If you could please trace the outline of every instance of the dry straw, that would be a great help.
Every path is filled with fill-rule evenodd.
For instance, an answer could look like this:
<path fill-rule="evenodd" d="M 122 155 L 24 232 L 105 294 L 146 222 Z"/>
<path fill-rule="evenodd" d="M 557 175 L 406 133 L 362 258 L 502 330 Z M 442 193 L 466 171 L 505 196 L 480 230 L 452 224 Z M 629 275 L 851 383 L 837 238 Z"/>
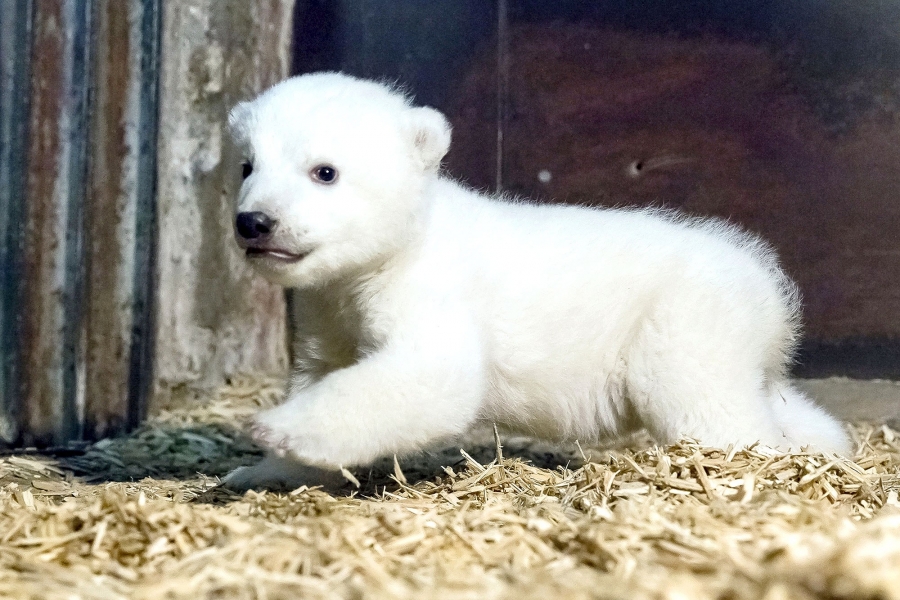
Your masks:
<path fill-rule="evenodd" d="M 663 450 L 636 439 L 636 450 L 556 449 L 490 436 L 459 448 L 352 472 L 359 485 L 330 490 L 301 488 L 287 493 L 253 492 L 240 496 L 217 487 L 217 475 L 254 460 L 260 452 L 242 438 L 234 425 L 279 398 L 277 381 L 246 379 L 162 413 L 131 436 L 103 442 L 76 456 L 6 455 L 0 461 L 0 597 L 53 599 L 288 598 L 736 598 L 900 598 L 900 434 L 883 425 L 854 426 L 859 451 L 853 461 L 814 454 L 784 455 L 764 447 L 717 450 L 686 441 Z"/>

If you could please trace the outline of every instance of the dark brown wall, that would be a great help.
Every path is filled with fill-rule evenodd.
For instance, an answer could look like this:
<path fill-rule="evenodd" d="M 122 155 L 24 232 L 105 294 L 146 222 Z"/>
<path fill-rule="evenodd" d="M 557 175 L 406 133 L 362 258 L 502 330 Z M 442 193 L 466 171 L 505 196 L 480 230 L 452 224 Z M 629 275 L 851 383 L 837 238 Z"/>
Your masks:
<path fill-rule="evenodd" d="M 297 3 L 294 55 L 295 72 L 336 68 L 359 76 L 395 80 L 407 85 L 416 98 L 449 114 L 455 137 L 446 162 L 449 173 L 480 189 L 495 190 L 498 184 L 498 131 L 502 131 L 501 189 L 543 201 L 604 205 L 669 206 L 695 214 L 726 217 L 764 236 L 776 246 L 789 273 L 799 282 L 805 297 L 806 334 L 797 373 L 900 377 L 900 252 L 893 247 L 900 231 L 900 204 L 896 200 L 900 172 L 900 3 L 832 0 L 737 3 L 726 0 L 609 0 L 604 2 L 520 0 L 454 3 L 454 9 L 396 0 L 388 11 L 373 11 L 374 0 L 339 3 Z"/>
<path fill-rule="evenodd" d="M 734 220 L 763 235 L 778 248 L 786 267 L 803 289 L 808 336 L 820 341 L 900 337 L 900 200 L 900 104 L 893 89 L 837 118 L 809 90 L 803 72 L 786 60 L 783 48 L 714 36 L 681 36 L 623 31 L 581 24 L 521 24 L 510 28 L 510 90 L 505 130 L 504 187 L 511 192 L 548 200 L 596 205 L 661 205 Z M 451 113 L 456 135 L 449 170 L 484 188 L 494 185 L 493 145 L 496 57 L 485 54 L 469 71 Z M 826 95 L 852 106 L 853 93 L 871 100 L 864 81 L 834 78 Z M 550 172 L 550 182 L 539 181 L 540 171 Z"/>
<path fill-rule="evenodd" d="M 503 131 L 500 186 L 505 191 L 548 201 L 604 205 L 669 206 L 694 214 L 726 217 L 764 236 L 775 245 L 804 293 L 807 337 L 803 357 L 804 365 L 827 364 L 826 372 L 900 376 L 900 253 L 895 247 L 900 228 L 900 84 L 900 7 L 897 3 L 787 0 L 750 3 L 733 0 L 701 0 L 679 3 L 656 0 L 609 0 L 604 2 L 508 0 L 507 38 L 501 36 L 499 4 L 435 2 L 427 7 L 412 0 L 364 0 L 351 4 L 297 3 L 295 70 L 341 69 L 360 76 L 394 79 L 408 85 L 418 100 L 446 111 L 454 127 L 454 141 L 446 162 L 449 173 L 481 189 L 497 189 L 497 136 Z M 503 81 L 500 56 L 506 55 L 508 92 L 497 95 Z"/>

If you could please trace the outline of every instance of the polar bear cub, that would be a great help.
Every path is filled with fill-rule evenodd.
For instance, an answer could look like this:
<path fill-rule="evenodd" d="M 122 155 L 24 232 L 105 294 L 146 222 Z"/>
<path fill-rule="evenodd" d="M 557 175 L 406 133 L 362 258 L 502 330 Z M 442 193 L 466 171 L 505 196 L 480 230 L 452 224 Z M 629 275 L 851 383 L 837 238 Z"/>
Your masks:
<path fill-rule="evenodd" d="M 450 145 L 451 129 L 442 113 L 415 105 L 391 87 L 330 72 L 290 78 L 232 111 L 229 122 L 235 141 L 244 152 L 243 183 L 237 204 L 236 237 L 248 260 L 265 278 L 297 290 L 299 311 L 296 367 L 285 403 L 256 415 L 251 434 L 274 455 L 256 469 L 233 475 L 231 483 L 254 485 L 285 477 L 293 466 L 333 468 L 367 463 L 383 455 L 409 453 L 483 423 L 496 423 L 508 431 L 555 440 L 606 441 L 645 428 L 663 445 L 687 436 L 713 446 L 761 443 L 785 449 L 810 448 L 848 455 L 851 445 L 841 425 L 788 383 L 787 369 L 798 335 L 799 295 L 769 247 L 759 239 L 721 221 L 686 218 L 670 212 L 543 205 L 487 196 L 442 176 L 439 166 Z"/>

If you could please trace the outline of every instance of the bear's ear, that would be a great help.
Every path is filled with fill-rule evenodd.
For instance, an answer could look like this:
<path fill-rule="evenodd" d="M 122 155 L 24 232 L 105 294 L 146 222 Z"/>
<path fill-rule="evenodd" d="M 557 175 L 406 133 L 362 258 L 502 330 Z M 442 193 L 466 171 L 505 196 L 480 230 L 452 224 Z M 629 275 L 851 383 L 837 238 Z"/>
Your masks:
<path fill-rule="evenodd" d="M 410 109 L 410 129 L 416 154 L 425 170 L 437 170 L 441 161 L 449 149 L 451 138 L 451 126 L 443 114 L 436 110 L 428 107 L 418 107 Z"/>

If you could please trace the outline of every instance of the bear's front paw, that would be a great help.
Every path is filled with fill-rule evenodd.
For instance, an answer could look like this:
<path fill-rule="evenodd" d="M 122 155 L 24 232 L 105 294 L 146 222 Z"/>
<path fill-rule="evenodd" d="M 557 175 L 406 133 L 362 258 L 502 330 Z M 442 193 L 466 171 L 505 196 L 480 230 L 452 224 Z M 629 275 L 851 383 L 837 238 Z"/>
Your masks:
<path fill-rule="evenodd" d="M 380 439 L 372 435 L 365 423 L 349 417 L 337 410 L 311 410 L 307 402 L 289 402 L 259 413 L 253 418 L 249 426 L 249 434 L 256 443 L 276 456 L 326 468 L 335 468 L 353 466 L 370 461 L 383 453 Z"/>
<path fill-rule="evenodd" d="M 338 472 L 320 469 L 299 463 L 295 461 L 270 455 L 255 465 L 238 467 L 221 480 L 223 486 L 234 491 L 243 492 L 250 489 L 264 489 L 288 491 L 298 488 L 302 485 L 310 486 L 322 486 L 329 490 L 337 490 L 346 484 L 342 475 Z"/>
<path fill-rule="evenodd" d="M 284 457 L 290 449 L 291 443 L 291 439 L 288 434 L 280 433 L 265 423 L 257 420 L 253 420 L 250 426 L 250 436 L 257 445 L 269 450 L 278 457 Z"/>
<path fill-rule="evenodd" d="M 286 424 L 270 411 L 266 411 L 255 416 L 251 422 L 249 430 L 251 437 L 255 443 L 271 452 L 278 457 L 284 457 L 298 446 L 292 433 L 287 430 Z"/>

